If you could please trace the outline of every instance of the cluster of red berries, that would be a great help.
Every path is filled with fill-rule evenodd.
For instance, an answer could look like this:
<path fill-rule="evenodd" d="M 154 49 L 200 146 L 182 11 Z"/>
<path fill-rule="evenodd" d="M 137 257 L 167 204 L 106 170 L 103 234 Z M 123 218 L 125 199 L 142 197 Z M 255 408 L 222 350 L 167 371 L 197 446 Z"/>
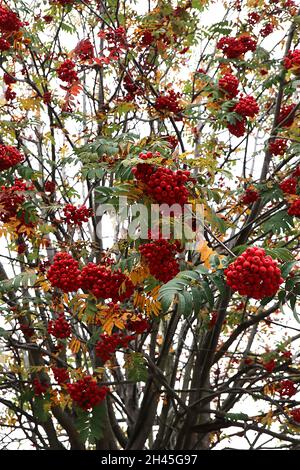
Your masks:
<path fill-rule="evenodd" d="M 23 25 L 17 14 L 7 8 L 3 6 L 0 6 L 0 31 L 5 35 L 10 35 L 11 33 L 15 33 L 19 31 Z"/>
<path fill-rule="evenodd" d="M 137 318 L 133 320 L 133 319 L 128 320 L 126 324 L 126 328 L 128 331 L 133 332 L 137 334 L 141 334 L 150 330 L 150 324 L 148 320 L 144 318 L 140 315 L 139 314 Z"/>
<path fill-rule="evenodd" d="M 154 106 L 158 111 L 165 113 L 172 113 L 177 114 L 181 112 L 182 111 L 182 107 L 179 103 L 179 99 L 181 98 L 181 94 L 171 89 L 165 93 L 158 96 L 156 98 Z"/>
<path fill-rule="evenodd" d="M 128 101 L 132 101 L 137 95 L 141 95 L 143 91 L 141 86 L 140 85 L 137 81 L 133 79 L 132 74 L 126 73 L 123 80 L 123 85 L 125 89 L 127 92 L 126 100 Z"/>
<path fill-rule="evenodd" d="M 264 249 L 260 248 L 252 247 L 249 248 L 232 263 L 228 267 L 225 271 L 226 279 L 227 284 L 235 291 L 238 291 L 240 295 L 247 296 L 259 300 L 265 297 L 274 296 L 278 290 L 283 280 L 277 261 L 272 259 L 271 256 L 266 256 Z"/>
<path fill-rule="evenodd" d="M 233 111 L 244 117 L 254 117 L 259 111 L 259 107 L 254 97 L 247 95 L 249 96 L 241 97 L 238 102 L 235 106 L 234 105 Z"/>
<path fill-rule="evenodd" d="M 24 157 L 19 151 L 17 148 L 7 145 L 1 145 L 0 143 L 0 171 L 6 170 L 17 165 L 18 164 L 24 161 Z"/>
<path fill-rule="evenodd" d="M 2 38 L 0 38 L 0 51 L 3 52 L 4 52 L 10 49 L 10 44 L 6 39 Z"/>
<path fill-rule="evenodd" d="M 5 99 L 7 102 L 12 101 L 16 98 L 17 95 L 15 91 L 14 92 L 11 86 L 8 86 L 5 91 Z"/>
<path fill-rule="evenodd" d="M 82 226 L 82 224 L 88 221 L 89 217 L 91 217 L 93 213 L 92 209 L 89 209 L 84 205 L 77 208 L 77 207 L 71 204 L 67 204 L 63 209 L 65 219 L 67 224 L 71 225 Z"/>
<path fill-rule="evenodd" d="M 276 139 L 269 142 L 268 148 L 271 155 L 280 156 L 284 155 L 286 151 L 287 147 L 287 140 L 285 139 Z"/>
<path fill-rule="evenodd" d="M 173 171 L 170 169 L 163 167 L 155 168 L 153 164 L 139 163 L 136 167 L 132 168 L 132 172 L 137 180 L 145 184 L 145 193 L 159 203 L 164 203 L 169 205 L 176 204 L 185 205 L 188 201 L 189 193 L 185 185 L 188 180 L 190 180 L 190 172 L 181 170 Z M 145 160 L 160 157 L 160 153 L 147 152 L 139 155 L 140 159 Z"/>
<path fill-rule="evenodd" d="M 244 119 L 240 119 L 242 120 L 235 120 L 237 121 L 233 124 L 229 124 L 228 123 L 227 128 L 231 134 L 237 137 L 241 137 L 245 134 L 246 130 L 246 120 Z"/>
<path fill-rule="evenodd" d="M 247 121 L 246 118 L 247 117 L 253 118 L 259 111 L 259 107 L 255 99 L 251 96 L 245 96 L 240 98 L 236 105 L 232 109 L 232 111 L 238 114 L 242 119 L 236 119 L 236 122 L 233 124 L 227 124 L 227 128 L 231 134 L 237 137 L 241 137 L 245 134 Z"/>
<path fill-rule="evenodd" d="M 260 15 L 256 12 L 252 12 L 248 14 L 248 16 L 247 23 L 252 26 L 258 23 L 260 19 Z"/>
<path fill-rule="evenodd" d="M 277 364 L 276 363 L 275 359 L 271 359 L 266 362 L 263 362 L 262 365 L 267 372 L 269 373 L 273 372 L 273 371 L 275 368 Z"/>
<path fill-rule="evenodd" d="M 41 396 L 46 393 L 49 387 L 47 383 L 41 382 L 38 378 L 34 378 L 33 381 L 33 387 L 34 395 L 38 397 Z"/>
<path fill-rule="evenodd" d="M 171 243 L 167 240 L 163 239 L 155 240 L 139 246 L 139 250 L 143 259 L 149 268 L 150 274 L 160 281 L 165 283 L 176 276 L 179 271 L 179 265 L 178 261 L 175 257 L 175 255 L 178 250 L 178 245 L 175 243 Z"/>
<path fill-rule="evenodd" d="M 292 417 L 295 422 L 300 423 L 300 408 L 297 408 L 293 410 L 292 409 L 290 413 Z"/>
<path fill-rule="evenodd" d="M 67 58 L 57 69 L 57 74 L 60 80 L 61 80 L 68 83 L 69 85 L 73 83 L 74 82 L 78 81 L 78 77 L 77 73 L 75 69 L 76 64 L 71 60 Z"/>
<path fill-rule="evenodd" d="M 109 54 L 108 61 L 113 60 L 117 60 L 122 52 L 123 51 L 128 49 L 128 46 L 125 27 L 119 27 L 115 29 L 110 29 L 104 32 L 102 30 L 98 35 L 99 37 L 106 38 L 109 44 L 108 47 Z"/>
<path fill-rule="evenodd" d="M 7 73 L 4 73 L 3 80 L 6 85 L 11 85 L 15 83 L 16 83 L 16 78 L 13 76 Z"/>
<path fill-rule="evenodd" d="M 237 78 L 233 75 L 230 73 L 226 73 L 219 79 L 218 83 L 218 87 L 227 94 L 229 98 L 234 98 L 238 93 L 239 82 Z"/>
<path fill-rule="evenodd" d="M 1 207 L 0 212 L 0 220 L 5 223 L 9 222 L 10 219 L 16 217 L 23 220 L 23 211 L 21 211 L 21 206 L 25 201 L 25 197 L 24 193 L 34 189 L 33 185 L 28 184 L 28 183 L 21 179 L 15 178 L 13 186 L 0 186 L 0 203 Z"/>
<path fill-rule="evenodd" d="M 296 394 L 297 390 L 297 389 L 294 382 L 288 379 L 280 382 L 278 391 L 281 397 L 287 396 L 285 397 L 291 397 Z"/>
<path fill-rule="evenodd" d="M 52 97 L 52 93 L 48 91 L 46 91 L 43 95 L 42 100 L 43 98 L 43 103 L 47 105 L 51 103 Z"/>
<path fill-rule="evenodd" d="M 257 46 L 257 41 L 249 36 L 241 36 L 237 38 L 228 37 L 224 37 L 219 40 L 217 44 L 217 48 L 223 51 L 224 55 L 228 58 L 232 59 L 233 58 L 239 58 L 248 51 L 255 51 Z"/>
<path fill-rule="evenodd" d="M 246 205 L 249 205 L 258 200 L 259 196 L 259 192 L 254 189 L 248 188 L 247 188 L 241 198 L 241 202 Z"/>
<path fill-rule="evenodd" d="M 111 358 L 118 348 L 128 348 L 128 344 L 135 338 L 131 335 L 126 335 L 122 333 L 113 333 L 112 335 L 102 334 L 100 335 L 100 339 L 97 343 L 95 348 L 96 354 L 101 360 L 104 363 L 111 359 Z"/>
<path fill-rule="evenodd" d="M 54 320 L 49 321 L 47 330 L 49 334 L 53 335 L 55 338 L 60 339 L 64 339 L 68 338 L 71 334 L 71 327 L 70 325 L 63 314 L 59 314 L 58 318 Z"/>
<path fill-rule="evenodd" d="M 287 56 L 284 59 L 284 66 L 287 70 L 292 69 L 293 73 L 297 75 L 300 74 L 300 49 L 297 49 L 292 52 L 293 51 L 289 51 Z"/>
<path fill-rule="evenodd" d="M 170 205 L 175 204 L 179 204 L 182 206 L 188 202 L 189 192 L 185 185 L 185 183 L 189 180 L 190 172 L 181 170 L 174 171 L 164 167 L 159 167 L 150 177 L 147 184 L 147 194 L 157 202 L 160 203 L 164 203 Z"/>
<path fill-rule="evenodd" d="M 56 188 L 56 183 L 53 181 L 48 180 L 48 181 L 45 182 L 44 187 L 44 191 L 48 193 L 53 194 L 55 192 Z"/>
<path fill-rule="evenodd" d="M 260 36 L 265 37 L 269 36 L 274 30 L 274 25 L 270 23 L 268 23 L 260 30 L 259 34 Z"/>
<path fill-rule="evenodd" d="M 88 39 L 84 39 L 80 41 L 79 41 L 74 50 L 74 54 L 82 61 L 87 61 L 93 59 L 94 55 L 94 49 L 92 44 L 90 40 Z"/>
<path fill-rule="evenodd" d="M 288 210 L 288 214 L 292 216 L 294 216 L 300 218 L 300 199 L 295 199 L 297 200 L 293 201 Z"/>
<path fill-rule="evenodd" d="M 297 194 L 297 190 L 298 180 L 300 176 L 300 167 L 297 167 L 293 172 L 291 177 L 283 181 L 279 186 L 284 193 L 296 195 Z"/>
<path fill-rule="evenodd" d="M 293 104 L 282 106 L 277 121 L 277 125 L 283 127 L 289 127 L 293 124 L 295 116 L 293 111 L 295 110 L 296 104 L 293 103 Z"/>
<path fill-rule="evenodd" d="M 103 265 L 98 265 L 93 263 L 89 263 L 82 269 L 81 276 L 81 287 L 85 290 L 89 291 L 97 298 L 107 299 L 111 298 L 113 302 L 123 301 L 133 295 L 134 287 L 131 281 L 120 269 L 114 270 Z"/>
<path fill-rule="evenodd" d="M 72 384 L 67 384 L 68 391 L 73 401 L 81 408 L 87 411 L 92 409 L 104 400 L 108 391 L 108 388 L 104 386 L 100 387 L 92 376 L 86 374 L 83 378 Z"/>
<path fill-rule="evenodd" d="M 283 181 L 279 186 L 282 191 L 287 194 L 296 194 L 297 186 L 297 180 L 294 176 Z"/>
<path fill-rule="evenodd" d="M 62 367 L 57 367 L 53 366 L 52 369 L 53 375 L 54 373 L 54 378 L 58 385 L 61 385 L 66 383 L 70 381 L 70 378 L 68 370 Z"/>
<path fill-rule="evenodd" d="M 34 328 L 28 325 L 22 323 L 21 325 L 20 323 L 20 328 L 24 335 L 25 336 L 29 338 L 31 338 L 34 334 Z"/>
<path fill-rule="evenodd" d="M 60 289 L 64 292 L 72 292 L 76 291 L 80 288 L 81 282 L 80 272 L 79 267 L 79 263 L 72 256 L 65 252 L 59 252 L 54 257 L 53 263 L 50 267 L 47 273 L 47 277 L 53 287 L 56 287 Z"/>
<path fill-rule="evenodd" d="M 165 139 L 174 151 L 178 144 L 178 140 L 177 137 L 171 135 L 167 135 L 165 138 Z"/>

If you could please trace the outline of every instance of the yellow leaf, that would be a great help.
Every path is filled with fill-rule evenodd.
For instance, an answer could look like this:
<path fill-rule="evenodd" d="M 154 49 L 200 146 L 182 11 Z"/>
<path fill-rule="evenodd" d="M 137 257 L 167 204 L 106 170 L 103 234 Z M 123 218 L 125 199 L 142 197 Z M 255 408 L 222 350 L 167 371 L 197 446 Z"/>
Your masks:
<path fill-rule="evenodd" d="M 202 240 L 199 243 L 196 250 L 197 251 L 200 253 L 201 259 L 206 267 L 209 268 L 211 267 L 209 260 L 211 255 L 215 254 L 215 251 L 210 248 L 207 243 L 207 242 Z"/>

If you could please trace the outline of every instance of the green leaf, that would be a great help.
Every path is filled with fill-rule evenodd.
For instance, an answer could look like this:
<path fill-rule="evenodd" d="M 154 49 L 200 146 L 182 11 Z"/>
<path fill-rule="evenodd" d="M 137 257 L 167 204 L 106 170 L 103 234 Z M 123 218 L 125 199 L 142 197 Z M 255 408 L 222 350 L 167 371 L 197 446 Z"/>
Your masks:
<path fill-rule="evenodd" d="M 127 357 L 126 363 L 126 367 L 128 372 L 128 379 L 135 382 L 146 382 L 148 377 L 148 372 L 146 364 L 145 359 L 141 353 L 133 352 L 134 353 L 130 353 Z"/>
<path fill-rule="evenodd" d="M 100 440 L 103 435 L 103 431 L 105 426 L 105 406 L 103 402 L 93 408 L 90 419 L 90 434 L 89 439 L 92 443 L 94 439 Z"/>
<path fill-rule="evenodd" d="M 265 248 L 265 252 L 273 258 L 278 259 L 285 261 L 289 261 L 294 259 L 294 257 L 292 253 L 287 249 L 278 247 L 279 248 L 268 249 L 270 248 Z"/>
<path fill-rule="evenodd" d="M 45 405 L 49 404 L 48 403 L 48 401 L 41 397 L 35 397 L 34 401 L 33 402 L 33 406 L 34 414 L 38 419 L 41 423 L 45 422 L 49 419 L 50 415 L 49 412 L 45 411 Z"/>

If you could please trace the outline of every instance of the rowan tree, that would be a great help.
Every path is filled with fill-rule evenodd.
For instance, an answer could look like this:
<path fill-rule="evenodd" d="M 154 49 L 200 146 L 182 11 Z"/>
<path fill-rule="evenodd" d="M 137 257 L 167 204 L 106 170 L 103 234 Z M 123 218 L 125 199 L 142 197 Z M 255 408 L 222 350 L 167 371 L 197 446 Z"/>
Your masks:
<path fill-rule="evenodd" d="M 299 387 L 300 377 L 298 307 L 300 291 L 299 240 L 300 194 L 300 120 L 298 87 L 300 72 L 300 12 L 294 0 L 184 0 L 136 2 L 132 0 L 2 0 L 0 7 L 0 63 L 3 92 L 1 98 L 0 189 L 1 252 L 0 256 L 1 362 L 0 368 L 1 448 L 68 450 L 162 449 L 166 450 L 299 448 L 300 414 Z M 149 210 L 154 205 L 190 207 L 190 233 L 196 234 L 195 240 L 177 237 L 174 229 L 167 238 L 160 223 L 143 233 L 145 221 L 137 212 L 138 203 Z M 171 210 L 171 226 L 178 225 L 178 212 Z M 127 202 L 125 217 L 117 211 L 125 197 Z M 114 219 L 109 219 L 107 205 L 115 209 Z M 196 207 L 204 208 L 200 226 Z M 160 207 L 161 216 L 168 211 Z"/>

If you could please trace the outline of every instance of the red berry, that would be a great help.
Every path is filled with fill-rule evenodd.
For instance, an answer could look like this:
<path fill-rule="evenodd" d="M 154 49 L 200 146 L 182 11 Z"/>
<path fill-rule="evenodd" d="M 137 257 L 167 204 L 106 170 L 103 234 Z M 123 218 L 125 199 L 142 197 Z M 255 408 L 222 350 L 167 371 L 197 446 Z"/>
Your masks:
<path fill-rule="evenodd" d="M 6 170 L 17 165 L 18 164 L 24 161 L 24 157 L 19 151 L 17 148 L 11 146 L 5 145 L 0 144 L 0 171 Z"/>
<path fill-rule="evenodd" d="M 71 204 L 67 204 L 63 209 L 64 214 L 65 218 L 67 224 L 71 225 L 82 226 L 83 223 L 88 221 L 89 217 L 90 217 L 94 214 L 93 213 L 92 209 L 89 209 L 85 206 L 84 205 L 77 208 L 73 205 Z"/>
<path fill-rule="evenodd" d="M 104 386 L 100 387 L 92 376 L 86 374 L 83 378 L 72 384 L 67 384 L 67 388 L 70 395 L 73 401 L 81 408 L 87 411 L 92 409 L 104 400 L 106 395 L 108 391 L 108 388 Z"/>
<path fill-rule="evenodd" d="M 57 74 L 59 78 L 63 81 L 68 82 L 68 84 L 72 84 L 74 81 L 78 81 L 78 77 L 77 72 L 73 69 L 75 69 L 75 63 L 69 59 L 66 59 L 57 69 Z"/>
<path fill-rule="evenodd" d="M 283 281 L 280 270 L 277 265 L 277 262 L 270 257 L 265 255 L 265 251 L 262 249 L 249 248 L 232 263 L 228 267 L 225 271 L 226 279 L 227 284 L 234 290 L 239 292 L 241 294 L 258 300 L 266 297 L 270 297 L 275 295 Z"/>
<path fill-rule="evenodd" d="M 56 320 L 51 320 L 49 321 L 47 330 L 49 334 L 53 335 L 55 338 L 60 339 L 65 339 L 71 336 L 71 327 L 70 325 L 63 314 L 60 314 Z"/>
<path fill-rule="evenodd" d="M 221 90 L 224 91 L 226 95 L 230 98 L 237 96 L 238 92 L 239 81 L 238 80 L 235 76 L 229 73 L 224 74 L 219 80 L 218 85 Z"/>
<path fill-rule="evenodd" d="M 59 252 L 54 257 L 53 263 L 50 267 L 47 273 L 47 276 L 52 286 L 60 289 L 64 292 L 71 292 L 76 291 L 80 288 L 81 282 L 81 274 L 79 268 L 79 263 L 72 256 L 65 252 Z"/>

